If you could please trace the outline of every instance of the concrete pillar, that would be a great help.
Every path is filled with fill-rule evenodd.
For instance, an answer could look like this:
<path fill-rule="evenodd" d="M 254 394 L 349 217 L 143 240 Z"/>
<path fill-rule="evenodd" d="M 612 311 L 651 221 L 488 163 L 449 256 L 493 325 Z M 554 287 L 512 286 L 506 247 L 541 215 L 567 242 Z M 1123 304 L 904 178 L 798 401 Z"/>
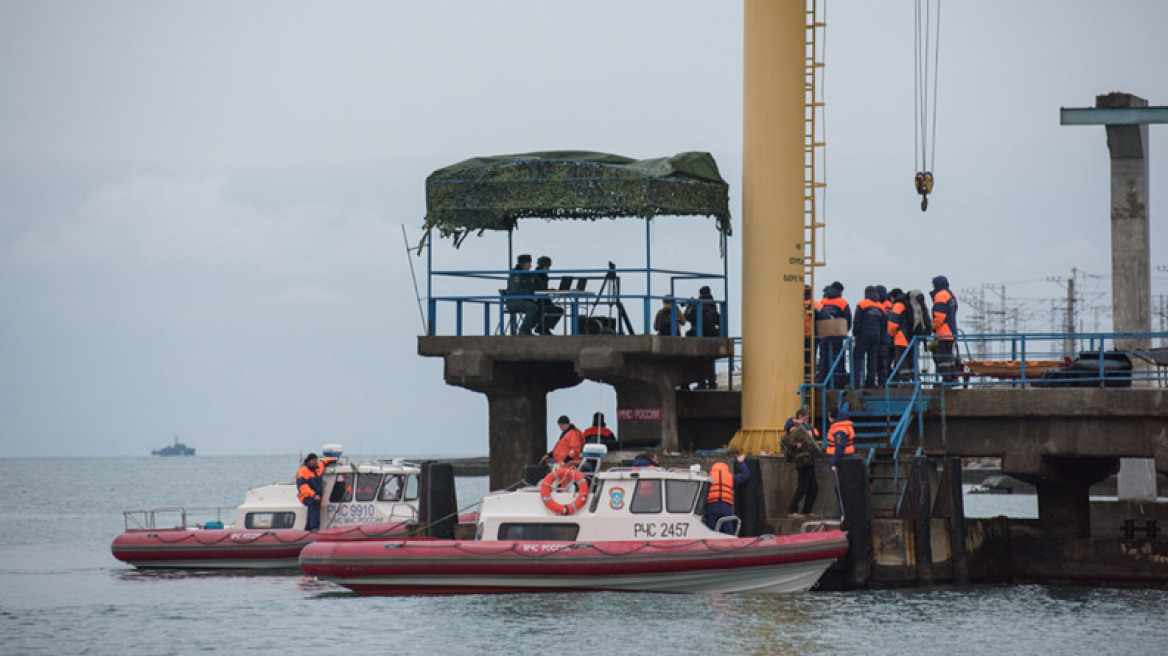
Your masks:
<path fill-rule="evenodd" d="M 1111 165 L 1111 227 L 1113 306 L 1113 329 L 1117 332 L 1151 332 L 1150 296 L 1150 253 L 1148 191 L 1149 169 L 1148 124 L 1119 125 L 1107 124 L 1106 129 Z M 1143 99 L 1125 92 L 1096 96 L 1096 107 L 1102 109 L 1145 107 L 1149 104 Z M 1119 344 L 1121 349 L 1149 349 L 1148 340 L 1131 340 Z"/>
<path fill-rule="evenodd" d="M 1039 525 L 1046 534 L 1054 537 L 1083 538 L 1090 537 L 1089 497 L 1089 485 L 1078 483 L 1064 483 L 1045 481 L 1036 484 L 1039 515 Z"/>
<path fill-rule="evenodd" d="M 522 479 L 524 465 L 537 462 L 547 450 L 547 409 L 546 392 L 530 389 L 517 390 L 496 389 L 486 392 L 489 408 L 489 486 L 491 490 L 502 489 Z"/>
<path fill-rule="evenodd" d="M 1089 487 L 1117 472 L 1119 463 L 1116 457 L 1051 457 L 1026 459 L 1029 463 L 1040 462 L 1038 470 L 1024 473 L 1015 468 L 1025 459 L 1017 458 L 1003 458 L 1003 472 L 1035 485 L 1038 499 L 1039 527 L 1046 534 L 1054 537 L 1083 538 L 1090 537 Z"/>

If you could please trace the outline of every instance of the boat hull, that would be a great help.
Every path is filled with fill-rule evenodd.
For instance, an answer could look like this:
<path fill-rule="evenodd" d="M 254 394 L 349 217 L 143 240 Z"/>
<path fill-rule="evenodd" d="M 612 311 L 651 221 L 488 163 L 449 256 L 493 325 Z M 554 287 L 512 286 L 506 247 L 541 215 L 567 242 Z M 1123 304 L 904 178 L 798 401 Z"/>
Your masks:
<path fill-rule="evenodd" d="M 847 551 L 846 535 L 839 530 L 790 536 L 701 540 L 617 541 L 592 543 L 516 541 L 399 540 L 351 541 L 319 540 L 301 551 L 300 566 L 306 573 L 335 582 L 363 595 L 451 594 L 580 591 L 595 590 L 712 593 L 758 592 L 763 593 L 793 593 L 808 590 L 834 561 Z"/>
<path fill-rule="evenodd" d="M 295 529 L 190 529 L 134 530 L 123 532 L 112 541 L 111 552 L 115 558 L 139 568 L 234 569 L 264 569 L 297 568 L 300 551 L 324 533 L 337 540 L 359 540 L 380 539 L 405 535 L 405 524 L 399 522 L 351 526 L 318 532 Z"/>

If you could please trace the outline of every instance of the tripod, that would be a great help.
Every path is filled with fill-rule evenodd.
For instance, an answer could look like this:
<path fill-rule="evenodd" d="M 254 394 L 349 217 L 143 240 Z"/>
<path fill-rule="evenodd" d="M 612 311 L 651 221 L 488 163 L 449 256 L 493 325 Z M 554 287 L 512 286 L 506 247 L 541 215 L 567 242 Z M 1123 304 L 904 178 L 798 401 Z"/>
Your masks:
<path fill-rule="evenodd" d="M 620 324 L 618 328 L 623 327 L 626 334 L 631 335 L 635 334 L 632 324 L 620 299 L 620 281 L 614 262 L 608 262 L 608 271 L 605 276 L 596 297 L 588 311 L 587 320 L 591 321 L 593 313 L 601 301 L 601 298 L 607 294 L 616 297 L 616 301 L 606 301 L 610 307 L 615 306 Z"/>

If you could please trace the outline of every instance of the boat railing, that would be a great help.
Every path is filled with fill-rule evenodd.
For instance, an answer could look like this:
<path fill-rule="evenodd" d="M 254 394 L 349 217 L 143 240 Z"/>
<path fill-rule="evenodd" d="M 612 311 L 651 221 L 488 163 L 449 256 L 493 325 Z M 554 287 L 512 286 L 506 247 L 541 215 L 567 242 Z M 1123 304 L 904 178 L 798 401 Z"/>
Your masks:
<path fill-rule="evenodd" d="M 144 531 L 166 529 L 182 529 L 203 528 L 210 524 L 218 523 L 220 528 L 234 518 L 235 508 L 227 507 L 160 507 L 151 509 L 123 511 L 125 531 Z"/>

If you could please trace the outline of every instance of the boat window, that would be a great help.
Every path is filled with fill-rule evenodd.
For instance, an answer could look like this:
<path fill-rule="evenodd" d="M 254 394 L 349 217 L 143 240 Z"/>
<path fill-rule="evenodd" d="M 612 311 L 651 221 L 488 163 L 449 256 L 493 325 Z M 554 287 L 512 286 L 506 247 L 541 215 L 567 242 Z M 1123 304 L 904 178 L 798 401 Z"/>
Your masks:
<path fill-rule="evenodd" d="M 339 475 L 334 479 L 332 488 L 329 498 L 329 503 L 337 503 L 348 502 L 352 500 L 352 487 L 349 483 L 345 475 Z"/>
<path fill-rule="evenodd" d="M 499 527 L 498 540 L 538 540 L 575 541 L 579 531 L 579 525 L 572 523 L 504 523 Z"/>
<path fill-rule="evenodd" d="M 262 513 L 247 513 L 245 517 L 245 527 L 249 529 L 284 529 L 293 527 L 295 520 L 295 512 L 264 512 Z"/>
<path fill-rule="evenodd" d="M 592 495 L 592 500 L 588 511 L 595 514 L 604 485 L 604 480 L 597 480 L 595 483 L 595 488 L 589 491 Z"/>
<path fill-rule="evenodd" d="M 630 513 L 660 513 L 662 509 L 661 480 L 638 480 L 635 487 L 633 499 L 630 505 Z"/>
<path fill-rule="evenodd" d="M 697 492 L 701 486 L 701 481 L 667 480 L 665 486 L 667 511 L 671 513 L 688 513 L 692 511 Z"/>
<path fill-rule="evenodd" d="M 407 501 L 413 501 L 418 499 L 419 491 L 419 487 L 418 476 L 414 475 L 409 475 L 406 480 L 405 499 Z"/>
<path fill-rule="evenodd" d="M 356 500 L 360 502 L 372 501 L 375 497 L 381 485 L 381 474 L 365 473 L 358 473 L 356 480 Z"/>
<path fill-rule="evenodd" d="M 700 485 L 697 502 L 696 506 L 694 510 L 694 514 L 699 515 L 704 515 L 707 500 L 709 484 L 708 482 L 702 482 Z"/>
<path fill-rule="evenodd" d="M 390 475 L 385 478 L 385 481 L 378 498 L 379 501 L 397 502 L 402 500 L 403 487 L 404 483 L 402 475 Z"/>

